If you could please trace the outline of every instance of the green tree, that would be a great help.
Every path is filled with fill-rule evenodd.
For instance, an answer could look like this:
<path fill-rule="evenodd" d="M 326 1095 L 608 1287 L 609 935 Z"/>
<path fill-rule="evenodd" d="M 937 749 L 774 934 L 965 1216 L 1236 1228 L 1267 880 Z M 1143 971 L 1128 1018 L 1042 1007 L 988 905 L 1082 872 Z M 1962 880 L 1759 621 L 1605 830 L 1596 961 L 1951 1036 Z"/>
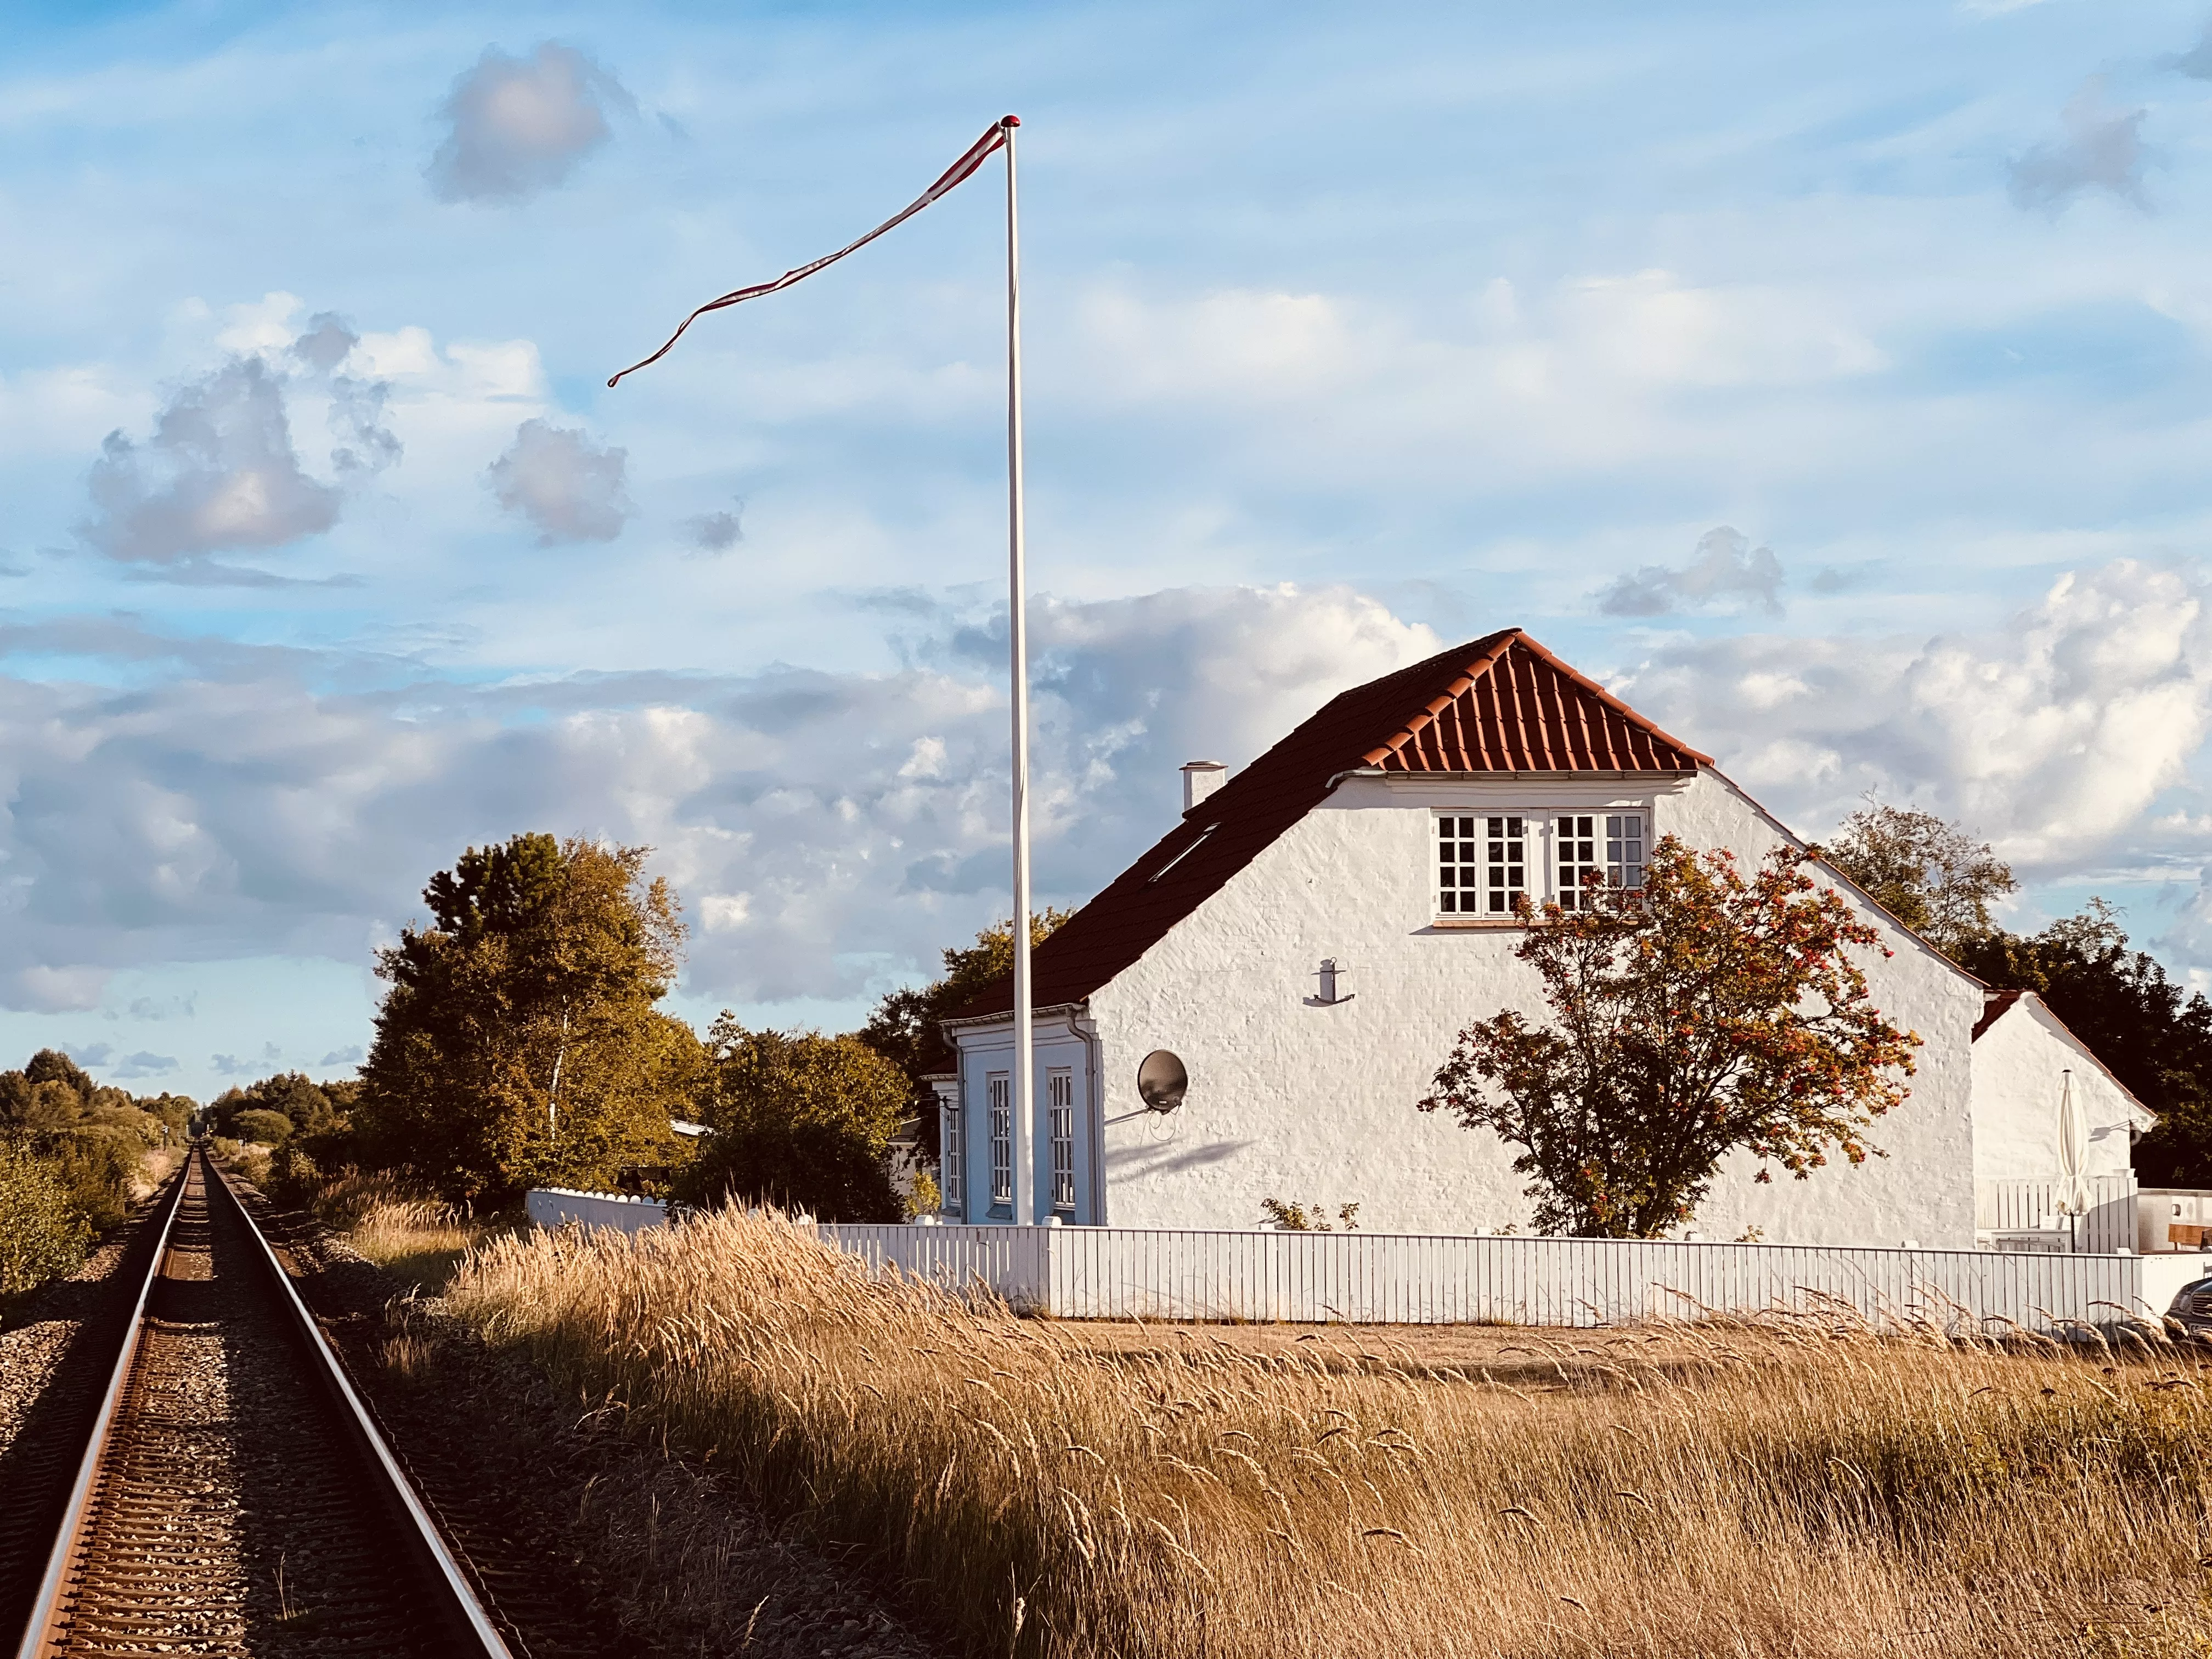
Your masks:
<path fill-rule="evenodd" d="M 749 1030 L 726 1011 L 710 1031 L 713 1086 L 701 1102 L 702 1120 L 713 1132 L 675 1183 L 678 1196 L 703 1206 L 732 1199 L 805 1211 L 823 1219 L 889 1222 L 902 1218 L 903 1206 L 890 1180 L 887 1160 L 891 1139 L 908 1113 L 908 1078 L 881 1054 L 855 1036 Z"/>
<path fill-rule="evenodd" d="M 1011 917 L 979 931 L 972 945 L 944 950 L 944 975 L 925 987 L 900 988 L 881 998 L 858 1039 L 896 1066 L 908 1080 L 908 1115 L 918 1120 L 918 1140 L 926 1157 L 933 1162 L 939 1155 L 939 1127 L 934 1097 L 921 1079 L 933 1070 L 951 1070 L 953 1059 L 942 1037 L 940 1023 L 1012 970 L 1013 925 Z M 1030 916 L 1031 948 L 1042 944 L 1074 913 L 1049 907 Z"/>
<path fill-rule="evenodd" d="M 189 1135 L 191 1119 L 199 1109 L 198 1103 L 191 1097 L 165 1091 L 159 1096 L 139 1097 L 138 1105 L 166 1127 L 173 1141 L 181 1142 Z"/>
<path fill-rule="evenodd" d="M 230 1118 L 228 1133 L 238 1139 L 273 1146 L 281 1145 L 291 1137 L 295 1127 L 292 1120 L 283 1113 L 264 1109 L 250 1109 L 234 1113 Z"/>
<path fill-rule="evenodd" d="M 2133 1149 L 2134 1169 L 2145 1186 L 2212 1187 L 2212 1003 L 2174 982 L 2150 954 L 2132 947 L 2112 905 L 2094 897 L 2083 911 L 2026 938 L 1997 932 L 1973 943 L 1960 957 L 1961 965 L 1995 988 L 2023 989 L 2037 994 L 2105 1066 L 2160 1120 Z"/>
<path fill-rule="evenodd" d="M 1840 894 L 1806 874 L 1812 854 L 1778 848 L 1747 882 L 1725 851 L 1697 855 L 1671 836 L 1654 846 L 1641 892 L 1611 892 L 1586 911 L 1520 906 L 1523 935 L 1515 954 L 1539 972 L 1555 1023 L 1540 1026 L 1508 1010 L 1463 1030 L 1419 1110 L 1449 1110 L 1468 1128 L 1489 1128 L 1521 1150 L 1513 1167 L 1529 1179 L 1538 1230 L 1615 1238 L 1656 1237 L 1692 1218 L 1724 1157 L 1741 1147 L 1759 1158 L 1761 1182 L 1778 1166 L 1802 1180 L 1835 1150 L 1855 1164 L 1875 1154 L 1863 1131 L 1905 1097 L 1918 1037 L 1883 1020 L 1848 949 L 1879 944 Z"/>
<path fill-rule="evenodd" d="M 1833 839 L 1816 850 L 1907 927 L 1954 959 L 1975 942 L 1995 933 L 1990 903 L 2019 887 L 2011 871 L 1986 842 L 1978 842 L 1960 826 L 1928 812 L 1891 805 L 1869 798 L 1869 805 L 1847 817 Z"/>
<path fill-rule="evenodd" d="M 76 1121 L 82 1113 L 84 1103 L 65 1081 L 33 1082 L 25 1071 L 13 1071 L 0 1074 L 0 1132 L 33 1136 L 55 1131 Z"/>
<path fill-rule="evenodd" d="M 217 1133 L 230 1134 L 237 1133 L 232 1127 L 239 1115 L 250 1111 L 270 1111 L 286 1118 L 295 1131 L 315 1135 L 331 1129 L 340 1115 L 328 1091 L 300 1072 L 287 1072 L 260 1079 L 243 1087 L 229 1089 L 210 1103 L 210 1117 Z"/>
<path fill-rule="evenodd" d="M 668 1119 L 683 1114 L 702 1066 L 696 1036 L 654 1006 L 673 982 L 684 933 L 677 898 L 664 880 L 643 873 L 649 850 L 534 834 L 465 854 L 424 889 L 432 919 L 380 953 L 378 972 L 388 982 L 354 1115 L 362 1145 L 381 1163 L 410 1166 L 454 1197 L 503 1196 L 531 1183 L 610 1184 L 624 1164 L 664 1162 L 674 1155 Z"/>
<path fill-rule="evenodd" d="M 33 1084 L 58 1083 L 64 1085 L 82 1101 L 88 1102 L 98 1086 L 94 1080 L 65 1054 L 57 1049 L 46 1048 L 36 1053 L 24 1066 L 25 1074 Z"/>

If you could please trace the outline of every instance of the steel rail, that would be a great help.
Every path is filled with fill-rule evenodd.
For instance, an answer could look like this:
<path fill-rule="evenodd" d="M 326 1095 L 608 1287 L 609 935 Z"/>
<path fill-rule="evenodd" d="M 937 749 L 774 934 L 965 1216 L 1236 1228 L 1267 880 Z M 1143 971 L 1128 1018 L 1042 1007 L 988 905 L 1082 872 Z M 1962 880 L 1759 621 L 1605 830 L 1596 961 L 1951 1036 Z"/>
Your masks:
<path fill-rule="evenodd" d="M 124 1332 L 118 1355 L 67 1501 L 67 1505 L 18 1650 L 18 1659 L 39 1659 L 65 1589 L 68 1565 L 90 1513 L 89 1498 L 118 1402 L 138 1348 L 138 1338 L 147 1304 L 167 1259 L 168 1240 L 188 1184 L 191 1154 L 189 1150 L 173 1177 L 174 1188 Z"/>
<path fill-rule="evenodd" d="M 167 1262 L 169 1238 L 189 1182 L 191 1156 L 202 1158 L 207 1188 L 219 1188 L 245 1225 L 291 1316 L 291 1328 L 313 1358 L 313 1368 L 369 1468 L 382 1474 L 380 1493 L 366 1495 L 364 1502 L 385 1501 L 426 1576 L 443 1589 L 448 1643 L 441 1650 L 468 1659 L 519 1659 L 484 1612 L 477 1595 L 370 1416 L 334 1349 L 227 1176 L 202 1152 L 193 1152 L 177 1173 L 176 1184 L 80 1465 L 45 1573 L 16 1654 L 16 1659 L 44 1659 L 53 1649 L 70 1589 L 71 1565 L 94 1518 L 93 1492 L 131 1374 L 141 1353 L 149 1300 Z"/>
<path fill-rule="evenodd" d="M 475 1590 L 370 1415 L 325 1334 L 299 1294 L 293 1279 L 232 1185 L 227 1174 L 210 1162 L 206 1165 L 241 1218 L 296 1321 L 296 1329 L 319 1359 L 318 1374 L 343 1407 L 342 1414 L 374 1467 L 384 1474 L 386 1492 L 406 1518 L 408 1536 L 448 1593 L 453 1613 L 473 1645 L 466 1651 L 492 1659 L 516 1659 L 514 1653 L 485 1613 Z"/>

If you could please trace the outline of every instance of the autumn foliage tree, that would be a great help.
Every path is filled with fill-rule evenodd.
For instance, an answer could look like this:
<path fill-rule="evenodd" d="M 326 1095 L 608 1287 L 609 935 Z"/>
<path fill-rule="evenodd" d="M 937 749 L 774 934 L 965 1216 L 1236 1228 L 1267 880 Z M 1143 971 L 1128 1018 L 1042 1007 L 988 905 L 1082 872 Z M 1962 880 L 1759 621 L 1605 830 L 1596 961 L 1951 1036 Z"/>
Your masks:
<path fill-rule="evenodd" d="M 378 974 L 389 982 L 356 1109 L 356 1129 L 377 1162 L 410 1167 L 454 1196 L 474 1198 L 550 1182 L 610 1185 L 624 1164 L 663 1162 L 674 1152 L 668 1119 L 684 1115 L 706 1061 L 691 1030 L 654 1007 L 673 982 L 684 933 L 673 892 L 642 871 L 649 849 L 531 834 L 465 854 L 423 890 L 432 921 L 379 953 Z"/>
<path fill-rule="evenodd" d="M 1742 1148 L 1759 1160 L 1759 1181 L 1778 1167 L 1803 1179 L 1836 1152 L 1855 1164 L 1876 1153 L 1863 1132 L 1905 1097 L 1918 1037 L 1883 1019 L 1850 949 L 1877 945 L 1878 936 L 1832 888 L 1821 888 L 1806 871 L 1812 854 L 1778 848 L 1747 881 L 1724 850 L 1698 854 L 1670 836 L 1655 845 L 1641 891 L 1607 891 L 1588 910 L 1521 905 L 1518 957 L 1540 974 L 1553 1021 L 1539 1024 L 1509 1009 L 1463 1030 L 1419 1109 L 1452 1112 L 1468 1128 L 1487 1127 L 1521 1150 L 1512 1167 L 1528 1178 L 1538 1231 L 1612 1237 L 1656 1237 L 1692 1218 L 1724 1158 Z"/>

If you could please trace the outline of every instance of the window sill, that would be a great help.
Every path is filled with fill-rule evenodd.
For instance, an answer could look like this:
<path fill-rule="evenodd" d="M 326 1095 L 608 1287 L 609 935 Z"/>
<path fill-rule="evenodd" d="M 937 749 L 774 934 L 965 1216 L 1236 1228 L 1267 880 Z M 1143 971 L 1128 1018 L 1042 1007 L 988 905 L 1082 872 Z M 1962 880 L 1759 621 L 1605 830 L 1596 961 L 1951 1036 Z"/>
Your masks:
<path fill-rule="evenodd" d="M 1431 919 L 1426 931 L 1502 931 L 1520 929 L 1522 925 L 1517 919 L 1454 916 L 1441 916 Z"/>

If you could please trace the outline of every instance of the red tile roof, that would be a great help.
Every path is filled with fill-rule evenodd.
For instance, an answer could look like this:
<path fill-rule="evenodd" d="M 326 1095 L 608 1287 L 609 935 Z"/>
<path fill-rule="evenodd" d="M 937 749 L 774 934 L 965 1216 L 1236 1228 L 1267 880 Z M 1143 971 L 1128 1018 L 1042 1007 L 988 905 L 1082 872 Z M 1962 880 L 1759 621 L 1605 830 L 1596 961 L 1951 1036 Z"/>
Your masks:
<path fill-rule="evenodd" d="M 1389 739 L 1364 753 L 1365 763 L 1389 771 L 1460 773 L 1540 771 L 1690 772 L 1711 758 L 1681 744 L 1517 629 L 1488 641 L 1480 656 Z"/>
<path fill-rule="evenodd" d="M 1977 1041 L 2019 1000 L 2024 993 L 2020 989 L 1989 990 L 1985 994 L 1984 1011 L 1972 1029 L 1970 1041 Z"/>
<path fill-rule="evenodd" d="M 1681 744 L 1516 629 L 1499 631 L 1340 694 L 1224 785 L 1037 948 L 1033 963 L 1035 1006 L 1075 1004 L 1123 970 L 1325 797 L 1346 773 L 1360 770 L 1468 775 L 1528 773 L 1692 774 L 1708 757 Z M 1012 1012 L 1012 981 L 998 981 L 954 1016 L 972 1019 Z"/>

